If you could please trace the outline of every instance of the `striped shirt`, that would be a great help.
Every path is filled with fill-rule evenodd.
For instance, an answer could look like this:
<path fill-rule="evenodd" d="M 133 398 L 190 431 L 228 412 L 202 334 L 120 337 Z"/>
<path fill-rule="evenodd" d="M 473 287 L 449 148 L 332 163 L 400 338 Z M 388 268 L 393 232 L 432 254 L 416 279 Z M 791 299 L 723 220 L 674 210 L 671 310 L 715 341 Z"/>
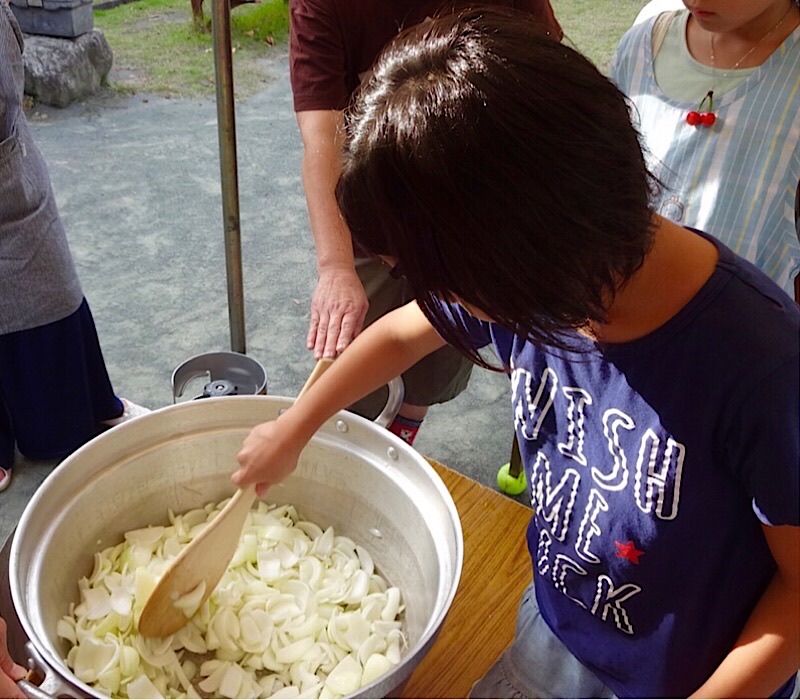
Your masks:
<path fill-rule="evenodd" d="M 793 279 L 800 271 L 800 245 L 794 224 L 794 200 L 800 174 L 800 27 L 795 30 L 772 55 L 739 86 L 713 99 L 717 121 L 711 128 L 686 124 L 686 114 L 699 105 L 667 97 L 654 79 L 651 37 L 655 17 L 629 29 L 620 42 L 610 68 L 610 76 L 634 104 L 633 119 L 639 129 L 651 169 L 665 186 L 654 203 L 657 212 L 673 221 L 708 232 L 771 276 L 790 296 L 794 295 Z"/>

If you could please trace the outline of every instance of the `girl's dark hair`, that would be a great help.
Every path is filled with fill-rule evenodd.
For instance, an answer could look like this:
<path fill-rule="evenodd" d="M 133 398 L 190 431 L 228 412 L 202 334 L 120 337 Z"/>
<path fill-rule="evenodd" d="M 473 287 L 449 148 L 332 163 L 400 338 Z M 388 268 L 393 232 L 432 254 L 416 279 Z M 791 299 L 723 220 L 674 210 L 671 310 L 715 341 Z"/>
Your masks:
<path fill-rule="evenodd" d="M 585 57 L 550 38 L 524 14 L 493 8 L 481 8 L 431 19 L 402 33 L 385 49 L 347 112 L 348 136 L 337 193 L 340 209 L 357 243 L 373 254 L 395 257 L 425 314 L 446 340 L 483 365 L 438 302 L 455 298 L 477 307 L 499 323 L 537 343 L 564 347 L 564 331 L 584 326 L 588 320 L 602 322 L 616 290 L 640 267 L 652 241 L 650 199 L 652 186 L 624 96 Z"/>

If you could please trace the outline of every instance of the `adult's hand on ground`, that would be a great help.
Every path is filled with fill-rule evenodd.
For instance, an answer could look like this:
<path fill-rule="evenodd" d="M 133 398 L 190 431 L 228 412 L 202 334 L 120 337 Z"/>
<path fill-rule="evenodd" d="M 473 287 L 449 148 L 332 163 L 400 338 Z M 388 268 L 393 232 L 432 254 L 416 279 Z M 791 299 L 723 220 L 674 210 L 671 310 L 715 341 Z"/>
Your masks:
<path fill-rule="evenodd" d="M 8 651 L 7 640 L 7 630 L 5 621 L 0 617 L 0 698 L 25 698 L 16 682 L 26 676 L 26 669 L 12 660 Z"/>
<path fill-rule="evenodd" d="M 320 273 L 319 281 L 312 299 L 310 324 L 307 339 L 307 347 L 313 351 L 315 359 L 334 358 L 343 351 L 362 330 L 369 303 L 363 287 L 354 269 L 336 269 Z"/>

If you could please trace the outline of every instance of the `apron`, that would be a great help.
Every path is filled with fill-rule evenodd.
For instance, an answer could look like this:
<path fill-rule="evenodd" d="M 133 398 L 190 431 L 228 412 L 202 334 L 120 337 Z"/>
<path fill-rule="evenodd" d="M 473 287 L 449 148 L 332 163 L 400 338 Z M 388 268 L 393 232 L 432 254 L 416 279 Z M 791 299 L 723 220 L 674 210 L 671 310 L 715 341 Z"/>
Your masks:
<path fill-rule="evenodd" d="M 44 158 L 32 138 L 22 107 L 24 85 L 23 44 L 22 34 L 6 0 L 0 0 L 0 335 L 33 328 L 62 319 L 75 312 L 83 299 L 83 295 L 57 208 Z"/>

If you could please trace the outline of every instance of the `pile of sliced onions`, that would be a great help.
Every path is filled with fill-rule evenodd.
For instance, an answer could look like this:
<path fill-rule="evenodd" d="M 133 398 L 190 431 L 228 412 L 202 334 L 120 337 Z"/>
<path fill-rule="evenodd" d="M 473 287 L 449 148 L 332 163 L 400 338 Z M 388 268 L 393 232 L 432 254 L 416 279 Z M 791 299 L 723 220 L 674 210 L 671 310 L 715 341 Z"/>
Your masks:
<path fill-rule="evenodd" d="M 79 581 L 80 600 L 57 625 L 57 634 L 72 644 L 65 661 L 77 678 L 105 694 L 121 698 L 340 698 L 370 683 L 398 663 L 406 643 L 399 618 L 404 608 L 399 591 L 376 573 L 371 554 L 351 540 L 299 518 L 294 506 L 271 506 L 261 501 L 248 517 L 239 546 L 226 573 L 209 599 L 197 608 L 204 591 L 198 588 L 176 601 L 191 618 L 186 627 L 164 640 L 144 638 L 137 633 L 137 622 L 148 597 L 173 558 L 215 517 L 227 501 L 177 515 L 169 512 L 170 525 L 127 531 L 124 542 L 95 554 L 93 573 Z"/>

